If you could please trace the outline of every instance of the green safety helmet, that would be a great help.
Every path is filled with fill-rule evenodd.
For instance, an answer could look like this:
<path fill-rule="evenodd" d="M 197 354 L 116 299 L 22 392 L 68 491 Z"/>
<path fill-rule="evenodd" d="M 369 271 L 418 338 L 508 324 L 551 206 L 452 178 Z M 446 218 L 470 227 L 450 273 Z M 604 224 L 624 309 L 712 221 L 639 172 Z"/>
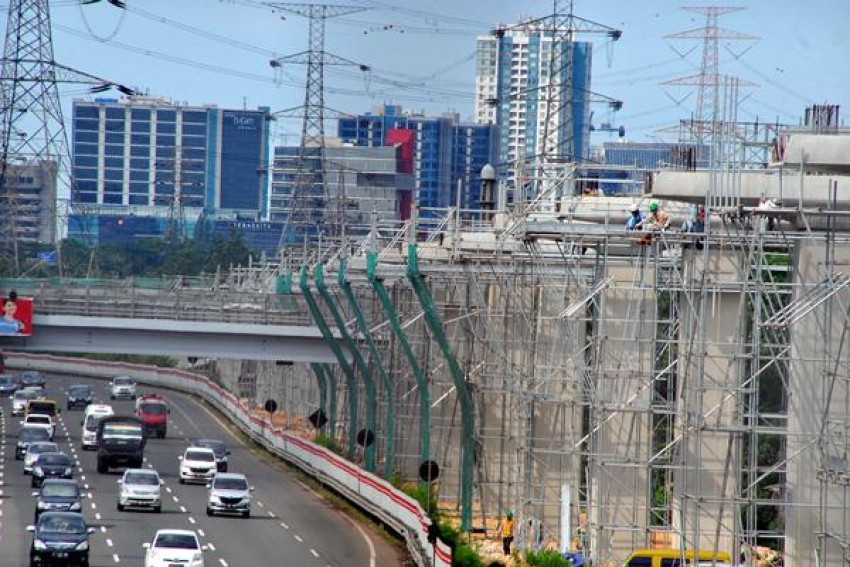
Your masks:
<path fill-rule="evenodd" d="M 508 518 L 512 518 L 513 516 L 513 515 L 512 511 L 508 510 L 507 512 L 506 510 L 506 517 Z"/>
<path fill-rule="evenodd" d="M 657 211 L 659 207 L 657 203 L 656 202 L 652 202 L 649 206 L 649 211 L 653 212 Z"/>

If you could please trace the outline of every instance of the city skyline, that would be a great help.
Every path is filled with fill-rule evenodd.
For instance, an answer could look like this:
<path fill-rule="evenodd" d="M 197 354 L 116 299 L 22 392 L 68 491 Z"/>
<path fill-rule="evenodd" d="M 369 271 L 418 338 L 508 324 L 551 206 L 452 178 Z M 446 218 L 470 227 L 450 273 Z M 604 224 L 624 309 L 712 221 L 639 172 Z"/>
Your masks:
<path fill-rule="evenodd" d="M 223 108 L 271 106 L 273 113 L 302 104 L 305 67 L 294 65 L 272 70 L 269 60 L 307 49 L 307 21 L 298 15 L 282 13 L 254 0 L 231 0 L 214 3 L 190 0 L 175 4 L 158 0 L 147 0 L 142 7 L 130 0 L 124 12 L 104 2 L 87 6 L 65 1 L 51 3 L 55 52 L 59 62 L 139 89 L 153 96 L 164 96 L 193 105 L 214 104 Z M 503 0 L 458 3 L 436 0 L 421 10 L 414 1 L 370 2 L 374 9 L 328 20 L 325 50 L 372 68 L 366 75 L 356 68 L 328 66 L 326 77 L 326 105 L 351 114 L 360 114 L 388 102 L 431 115 L 455 111 L 465 120 L 472 119 L 475 93 L 475 39 L 500 23 L 513 24 L 519 16 L 540 17 L 552 11 L 551 1 L 524 2 L 520 11 L 514 2 Z M 807 104 L 827 102 L 846 106 L 850 83 L 847 73 L 833 73 L 850 49 L 850 43 L 841 30 L 842 15 L 850 15 L 850 6 L 836 0 L 823 0 L 801 7 L 789 1 L 754 7 L 719 18 L 721 27 L 761 37 L 758 41 L 731 42 L 720 46 L 720 70 L 759 85 L 756 89 L 742 89 L 739 120 L 797 123 Z M 591 90 L 624 102 L 623 110 L 614 114 L 595 104 L 593 125 L 625 126 L 627 140 L 648 141 L 663 135 L 660 130 L 692 115 L 695 104 L 695 87 L 663 86 L 659 83 L 699 72 L 702 41 L 663 39 L 668 35 L 704 26 L 704 18 L 661 0 L 633 4 L 622 0 L 603 3 L 576 0 L 575 14 L 624 32 L 618 43 L 585 37 L 595 45 Z M 297 112 L 279 118 L 273 126 L 272 145 L 297 143 L 301 121 Z M 617 134 L 596 133 L 592 141 L 595 146 L 615 138 Z M 84 93 L 61 90 L 66 105 Z M 365 0 L 356 0 L 349 5 L 366 6 Z"/>

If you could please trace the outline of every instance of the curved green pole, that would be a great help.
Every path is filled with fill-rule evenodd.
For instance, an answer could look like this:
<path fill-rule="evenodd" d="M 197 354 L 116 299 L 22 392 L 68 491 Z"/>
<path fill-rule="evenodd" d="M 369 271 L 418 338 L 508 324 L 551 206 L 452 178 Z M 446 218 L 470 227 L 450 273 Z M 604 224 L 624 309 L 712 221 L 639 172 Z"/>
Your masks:
<path fill-rule="evenodd" d="M 348 430 L 348 441 L 347 454 L 348 458 L 353 460 L 355 453 L 357 420 L 358 414 L 358 393 L 357 382 L 352 370 L 341 349 L 326 322 L 311 292 L 308 282 L 307 267 L 302 265 L 300 276 L 300 288 L 313 318 L 320 330 L 325 342 L 330 348 L 342 367 L 346 380 L 350 419 L 350 424 Z"/>
<path fill-rule="evenodd" d="M 418 267 L 417 250 L 415 244 L 408 244 L 408 268 L 407 275 L 423 309 L 425 320 L 434 338 L 439 345 L 445 359 L 456 390 L 461 407 L 462 430 L 461 437 L 462 450 L 461 464 L 461 531 L 471 530 L 472 512 L 473 478 L 475 455 L 473 400 L 465 377 L 445 335 L 442 323 L 424 279 Z"/>
<path fill-rule="evenodd" d="M 320 363 L 310 363 L 311 369 L 316 377 L 319 390 L 319 410 L 321 414 L 327 415 L 327 408 L 326 404 L 328 391 L 327 378 L 325 374 L 324 369 Z M 327 422 L 318 428 L 319 432 L 326 435 Z"/>
<path fill-rule="evenodd" d="M 357 346 L 348 331 L 346 322 L 330 294 L 324 280 L 324 272 L 321 264 L 317 264 L 314 269 L 314 278 L 317 290 L 324 300 L 339 330 L 341 337 L 352 354 L 355 364 L 363 380 L 366 397 L 365 405 L 366 413 L 366 428 L 377 436 L 376 425 L 376 392 L 373 378 Z M 376 445 L 374 442 L 368 445 L 364 444 L 364 466 L 367 471 L 374 472 L 376 466 L 375 461 Z"/>
<path fill-rule="evenodd" d="M 376 294 L 393 331 L 411 368 L 418 386 L 420 405 L 420 464 L 430 459 L 430 395 L 427 377 L 418 362 L 409 342 L 402 329 L 398 315 L 394 308 L 390 297 L 383 284 L 378 278 L 376 273 L 377 261 L 377 254 L 373 251 L 369 251 L 367 258 L 367 276 Z"/>
<path fill-rule="evenodd" d="M 319 430 L 326 434 L 329 429 L 331 438 L 336 432 L 336 405 L 337 401 L 336 382 L 335 376 L 326 363 L 311 363 L 311 367 L 317 379 L 320 392 L 320 410 L 328 412 L 328 423 Z M 295 307 L 292 288 L 292 273 L 276 276 L 276 293 L 280 296 L 280 304 L 285 307 Z"/>
<path fill-rule="evenodd" d="M 338 278 L 340 287 L 346 297 L 357 322 L 360 331 L 370 351 L 372 358 L 380 376 L 384 391 L 387 397 L 386 448 L 386 455 L 384 469 L 384 478 L 390 478 L 393 471 L 395 452 L 395 392 L 391 381 L 387 373 L 381 356 L 372 337 L 371 332 L 358 302 L 352 290 L 351 285 L 346 276 L 346 265 L 345 260 L 341 258 Z"/>

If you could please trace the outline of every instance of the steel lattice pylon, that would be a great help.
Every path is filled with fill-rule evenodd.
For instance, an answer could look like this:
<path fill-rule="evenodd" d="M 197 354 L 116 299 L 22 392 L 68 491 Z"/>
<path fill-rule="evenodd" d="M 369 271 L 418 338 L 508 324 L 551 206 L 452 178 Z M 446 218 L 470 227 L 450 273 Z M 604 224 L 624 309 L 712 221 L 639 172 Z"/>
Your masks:
<path fill-rule="evenodd" d="M 283 64 L 303 64 L 307 66 L 307 76 L 303 112 L 302 133 L 294 183 L 289 198 L 289 204 L 280 243 L 281 248 L 302 244 L 302 240 L 313 241 L 319 236 L 326 203 L 324 180 L 324 121 L 326 109 L 324 98 L 324 66 L 329 65 L 354 65 L 365 71 L 368 67 L 324 51 L 326 19 L 366 10 L 361 7 L 339 5 L 276 3 L 270 5 L 278 9 L 305 17 L 309 20 L 309 50 L 271 60 L 272 67 L 279 67 Z"/>
<path fill-rule="evenodd" d="M 69 145 L 64 125 L 57 84 L 62 83 L 92 86 L 92 92 L 100 92 L 113 86 L 111 82 L 57 63 L 54 58 L 51 24 L 48 0 L 10 0 L 0 79 L 2 98 L 0 134 L 3 143 L 0 149 L 0 205 L 4 213 L 0 216 L 0 253 L 16 273 L 20 273 L 19 245 L 23 242 L 52 242 L 58 239 L 57 224 L 57 187 L 65 187 L 73 196 L 73 184 L 68 165 L 70 161 Z M 118 87 L 122 92 L 131 93 L 126 87 Z"/>

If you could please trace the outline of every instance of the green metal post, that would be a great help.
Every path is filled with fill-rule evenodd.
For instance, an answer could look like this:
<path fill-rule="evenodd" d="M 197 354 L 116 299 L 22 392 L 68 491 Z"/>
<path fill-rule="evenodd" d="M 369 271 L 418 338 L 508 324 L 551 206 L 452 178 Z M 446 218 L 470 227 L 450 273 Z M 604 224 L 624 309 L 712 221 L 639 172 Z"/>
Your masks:
<path fill-rule="evenodd" d="M 367 276 L 376 294 L 393 331 L 411 368 L 418 386 L 420 405 L 420 464 L 430 459 L 430 393 L 426 375 L 417 361 L 411 346 L 401 326 L 398 315 L 392 304 L 391 298 L 376 273 L 377 261 L 377 254 L 373 251 L 369 251 L 367 258 Z"/>
<path fill-rule="evenodd" d="M 350 418 L 347 453 L 348 459 L 353 459 L 355 454 L 357 420 L 358 414 L 358 392 L 357 381 L 349 364 L 323 316 L 310 290 L 306 266 L 302 266 L 300 276 L 300 288 L 315 322 L 321 331 L 324 341 L 331 349 L 341 366 L 346 379 Z"/>
<path fill-rule="evenodd" d="M 355 364 L 358 369 L 363 381 L 366 398 L 365 408 L 366 412 L 366 428 L 376 436 L 376 395 L 374 382 L 368 368 L 348 330 L 346 323 L 329 292 L 324 279 L 324 272 L 321 264 L 317 264 L 314 269 L 314 278 L 317 290 L 324 300 L 339 330 L 341 336 L 352 354 Z M 370 472 L 375 472 L 375 443 L 370 444 L 364 444 L 364 468 Z"/>
<path fill-rule="evenodd" d="M 320 414 L 327 415 L 326 411 L 327 395 L 327 378 L 325 375 L 324 369 L 320 363 L 311 363 L 310 366 L 317 380 L 319 391 L 319 410 Z M 326 429 L 327 423 L 326 423 L 317 428 L 320 433 L 326 434 Z"/>
<path fill-rule="evenodd" d="M 474 415 L 473 400 L 465 377 L 445 335 L 442 323 L 424 279 L 418 267 L 417 250 L 415 244 L 408 244 L 408 270 L 407 275 L 424 311 L 424 318 L 445 359 L 460 401 L 462 426 L 461 439 L 462 448 L 461 463 L 461 530 L 467 532 L 471 529 L 472 515 L 473 478 L 475 460 Z"/>
<path fill-rule="evenodd" d="M 384 477 L 389 479 L 392 473 L 395 454 L 395 392 L 391 381 L 387 373 L 381 356 L 373 339 L 371 332 L 358 302 L 352 290 L 351 284 L 346 277 L 346 265 L 345 260 L 341 258 L 338 278 L 340 287 L 346 297 L 357 322 L 360 332 L 364 338 L 380 377 L 387 400 L 386 445 L 386 453 L 384 469 Z"/>

